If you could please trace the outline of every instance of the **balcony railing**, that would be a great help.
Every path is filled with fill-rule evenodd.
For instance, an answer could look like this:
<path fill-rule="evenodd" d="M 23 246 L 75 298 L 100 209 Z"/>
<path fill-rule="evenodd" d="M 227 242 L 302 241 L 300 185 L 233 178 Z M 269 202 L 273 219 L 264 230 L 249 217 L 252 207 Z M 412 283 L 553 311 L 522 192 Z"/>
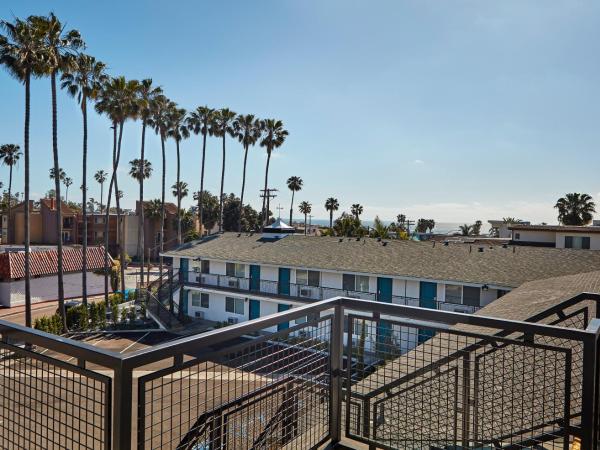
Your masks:
<path fill-rule="evenodd" d="M 322 300 L 339 296 L 374 301 L 382 301 L 377 293 L 348 290 L 328 287 L 311 286 L 292 283 L 281 283 L 277 281 L 261 280 L 254 281 L 249 278 L 215 274 L 207 274 L 194 271 L 190 271 L 185 274 L 180 274 L 180 278 L 185 279 L 184 284 L 192 286 L 221 289 L 229 291 L 252 293 L 307 302 L 308 301 Z M 476 306 L 434 300 L 425 302 L 432 309 L 465 313 L 473 313 L 482 308 Z M 385 299 L 391 299 L 391 303 L 400 305 L 420 307 L 424 305 L 419 298 L 393 295 Z"/>
<path fill-rule="evenodd" d="M 335 298 L 304 305 L 271 316 L 172 341 L 127 354 L 121 354 L 0 320 L 0 448 L 198 449 L 315 448 L 325 444 L 366 445 L 375 448 L 445 449 L 489 448 L 504 449 L 557 448 L 568 449 L 577 437 L 583 449 L 596 450 L 600 419 L 598 405 L 600 319 L 599 312 L 600 294 L 583 294 L 522 322 L 347 298 Z M 245 337 L 280 324 L 280 331 L 253 339 Z M 345 321 L 355 333 L 353 339 L 344 338 Z"/>

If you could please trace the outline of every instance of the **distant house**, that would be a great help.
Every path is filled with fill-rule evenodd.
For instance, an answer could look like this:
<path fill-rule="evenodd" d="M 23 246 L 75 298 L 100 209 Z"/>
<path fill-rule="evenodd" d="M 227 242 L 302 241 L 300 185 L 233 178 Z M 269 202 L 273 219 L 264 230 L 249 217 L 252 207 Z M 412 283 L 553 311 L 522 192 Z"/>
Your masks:
<path fill-rule="evenodd" d="M 32 302 L 52 301 L 58 299 L 57 266 L 57 250 L 53 248 L 34 249 L 30 252 L 31 282 L 31 290 Z M 0 305 L 7 307 L 19 306 L 25 304 L 25 251 L 12 249 L 0 255 Z M 63 252 L 65 298 L 76 298 L 81 296 L 82 288 L 82 248 L 65 248 Z M 88 295 L 98 295 L 104 292 L 104 276 L 93 272 L 104 267 L 104 247 L 89 247 L 87 253 L 88 266 L 87 289 Z"/>
<path fill-rule="evenodd" d="M 515 224 L 508 226 L 511 233 L 511 243 L 517 245 L 524 245 L 562 248 L 583 249 L 600 250 L 600 226 L 574 226 L 552 225 L 534 225 Z"/>
<path fill-rule="evenodd" d="M 507 239 L 511 239 L 511 232 L 509 228 L 513 225 L 528 225 L 531 223 L 527 221 L 520 221 L 517 223 L 506 222 L 503 220 L 487 220 L 490 225 L 491 234 L 498 238 Z"/>

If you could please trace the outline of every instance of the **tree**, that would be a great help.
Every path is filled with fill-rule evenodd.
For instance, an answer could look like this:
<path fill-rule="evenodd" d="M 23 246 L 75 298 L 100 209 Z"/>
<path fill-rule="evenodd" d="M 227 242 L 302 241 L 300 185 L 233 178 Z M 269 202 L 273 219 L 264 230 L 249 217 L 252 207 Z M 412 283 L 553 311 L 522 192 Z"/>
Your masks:
<path fill-rule="evenodd" d="M 68 203 L 68 191 L 73 182 L 72 178 L 68 177 L 65 177 L 63 180 L 63 184 L 64 184 L 66 189 L 65 196 L 65 203 Z"/>
<path fill-rule="evenodd" d="M 22 154 L 18 145 L 14 144 L 5 144 L 0 146 L 0 159 L 4 165 L 9 166 L 9 183 L 8 187 L 7 218 L 7 238 L 10 243 L 10 230 L 12 195 L 12 183 L 13 167 L 16 166 Z"/>
<path fill-rule="evenodd" d="M 220 201 L 219 226 L 219 232 L 223 231 L 223 217 L 224 197 L 223 195 L 226 159 L 226 136 L 229 135 L 234 138 L 235 132 L 233 126 L 234 119 L 236 118 L 236 113 L 227 108 L 223 108 L 215 112 L 212 124 L 212 135 L 222 138 L 222 163 L 220 195 L 219 197 Z"/>
<path fill-rule="evenodd" d="M 333 226 L 333 230 L 337 236 L 352 237 L 363 237 L 366 233 L 366 229 L 362 225 L 359 219 L 357 219 L 355 215 L 344 212 L 336 219 Z"/>
<path fill-rule="evenodd" d="M 299 206 L 299 210 L 304 216 L 304 234 L 307 235 L 307 216 L 311 213 L 312 209 L 312 205 L 307 201 L 302 201 Z"/>
<path fill-rule="evenodd" d="M 377 215 L 374 220 L 373 226 L 371 232 L 371 237 L 379 238 L 384 239 L 388 239 L 389 237 L 389 230 L 387 226 L 386 227 Z"/>
<path fill-rule="evenodd" d="M 204 229 L 211 230 L 215 225 L 217 223 L 219 211 L 219 199 L 214 195 L 207 191 L 204 191 L 201 195 L 200 192 L 196 192 L 192 195 L 194 200 L 199 203 L 199 208 L 203 210 L 202 220 L 201 224 Z"/>
<path fill-rule="evenodd" d="M 332 197 L 331 197 L 326 200 L 325 204 L 325 208 L 328 212 L 329 210 L 330 218 L 330 230 L 333 230 L 333 212 L 338 210 L 339 208 L 339 203 L 337 199 Z"/>
<path fill-rule="evenodd" d="M 106 171 L 102 170 L 98 170 L 94 175 L 95 180 L 100 184 L 101 195 L 100 200 L 100 213 L 102 213 L 104 209 L 103 208 L 103 187 L 108 177 L 108 173 Z"/>
<path fill-rule="evenodd" d="M 105 64 L 96 60 L 94 57 L 80 53 L 75 59 L 71 69 L 63 74 L 61 78 L 61 87 L 67 91 L 69 95 L 76 99 L 80 105 L 82 113 L 83 123 L 82 178 L 82 205 L 87 205 L 87 164 L 88 148 L 87 144 L 88 138 L 87 104 L 89 100 L 95 101 L 102 85 L 107 79 L 105 72 Z M 87 304 L 87 255 L 88 237 L 87 208 L 82 208 L 83 227 L 82 232 L 82 299 L 84 304 Z"/>
<path fill-rule="evenodd" d="M 47 16 L 30 16 L 28 20 L 41 36 L 44 54 L 43 62 L 41 68 L 43 75 L 50 75 L 51 87 L 52 117 L 52 149 L 55 173 L 59 172 L 59 166 L 57 108 L 57 95 L 56 91 L 57 75 L 62 71 L 66 71 L 72 63 L 75 53 L 85 46 L 78 30 L 66 30 L 64 26 L 52 12 Z M 56 228 L 57 250 L 58 307 L 63 323 L 63 330 L 67 332 L 66 313 L 64 303 L 64 281 L 62 231 L 62 216 L 60 186 L 60 178 L 54 176 L 56 196 Z"/>
<path fill-rule="evenodd" d="M 142 161 L 137 158 L 129 162 L 130 166 L 129 174 L 132 178 L 140 183 L 144 180 L 150 178 L 153 170 L 151 162 L 147 160 Z"/>
<path fill-rule="evenodd" d="M 173 108 L 171 116 L 171 121 L 170 128 L 168 131 L 168 135 L 174 139 L 176 143 L 177 163 L 177 180 L 174 186 L 178 188 L 182 185 L 180 178 L 180 141 L 189 137 L 189 131 L 185 123 L 186 109 Z M 178 245 L 182 245 L 182 234 L 181 215 L 178 213 L 177 224 L 177 233 Z M 177 200 L 177 211 L 181 210 L 181 200 L 183 197 L 179 191 L 173 194 Z"/>
<path fill-rule="evenodd" d="M 303 181 L 300 177 L 296 176 L 293 176 L 287 179 L 287 186 L 292 192 L 292 196 L 290 210 L 290 217 L 289 222 L 291 225 L 292 221 L 293 210 L 294 196 L 295 192 L 297 192 L 301 190 L 303 185 Z"/>
<path fill-rule="evenodd" d="M 160 227 L 159 258 L 159 270 L 162 275 L 163 269 L 163 260 L 162 253 L 164 249 L 164 232 L 165 210 L 166 169 L 166 161 L 165 142 L 172 124 L 172 117 L 173 111 L 176 107 L 175 103 L 171 101 L 165 96 L 161 94 L 156 97 L 155 102 L 155 107 L 153 111 L 153 116 L 148 119 L 148 123 L 160 137 L 161 144 L 162 162 L 161 191 L 161 201 L 162 205 Z"/>
<path fill-rule="evenodd" d="M 283 128 L 283 121 L 272 119 L 268 119 L 261 122 L 261 127 L 263 131 L 263 137 L 260 142 L 260 146 L 266 148 L 267 154 L 267 159 L 265 173 L 264 193 L 262 210 L 263 226 L 267 224 L 269 215 L 269 208 L 267 200 L 268 178 L 269 168 L 272 151 L 282 146 L 286 138 L 289 134 L 288 131 Z"/>
<path fill-rule="evenodd" d="M 144 166 L 148 162 L 145 157 L 145 136 L 149 118 L 153 116 L 156 98 L 162 93 L 162 89 L 152 85 L 152 79 L 145 79 L 140 82 L 137 91 L 136 108 L 142 123 L 142 128 L 140 158 L 137 159 L 140 165 L 138 174 L 146 174 Z M 138 178 L 139 184 L 139 201 L 140 209 L 139 213 L 137 250 L 140 261 L 140 279 L 144 280 L 144 265 L 145 257 L 144 253 L 145 243 L 145 220 L 144 195 L 144 177 Z"/>
<path fill-rule="evenodd" d="M 204 193 L 204 177 L 206 148 L 206 141 L 207 135 L 212 133 L 210 125 L 212 124 L 214 115 L 214 110 L 206 106 L 202 107 L 198 107 L 195 111 L 191 112 L 186 120 L 189 129 L 196 135 L 202 134 L 203 138 L 202 153 L 200 184 L 199 198 L 193 197 L 198 203 L 198 214 L 199 222 L 203 228 L 204 224 L 203 211 L 203 201 L 202 196 Z"/>
<path fill-rule="evenodd" d="M 121 243 L 120 238 L 124 234 L 118 231 L 121 225 L 120 204 L 117 173 L 120 160 L 122 137 L 125 120 L 136 117 L 137 107 L 137 94 L 140 84 L 135 80 L 127 80 L 122 76 L 111 78 L 104 83 L 98 97 L 95 107 L 98 113 L 107 115 L 112 124 L 113 134 L 113 162 L 106 205 L 104 228 L 105 249 L 104 268 L 105 275 L 104 286 L 105 300 L 108 304 L 109 278 L 109 269 L 108 259 L 110 206 L 112 193 L 114 188 L 117 211 L 117 240 L 120 256 L 120 260 L 124 260 L 124 247 Z M 120 265 L 122 290 L 125 289 L 124 265 Z"/>
<path fill-rule="evenodd" d="M 568 193 L 563 197 L 559 198 L 555 204 L 555 208 L 558 209 L 558 219 L 561 224 L 566 225 L 572 225 L 577 226 L 589 224 L 592 221 L 593 215 L 591 214 L 596 212 L 594 203 L 591 196 L 587 194 L 573 193 Z"/>
<path fill-rule="evenodd" d="M 38 77 L 41 73 L 41 63 L 44 58 L 44 49 L 38 32 L 30 22 L 16 18 L 13 23 L 5 21 L 0 21 L 0 29 L 5 33 L 0 35 L 0 65 L 4 66 L 10 75 L 24 85 L 25 96 L 24 129 L 24 201 L 25 205 L 24 222 L 24 247 L 25 295 L 25 326 L 32 327 L 31 312 L 31 289 L 30 280 L 31 276 L 30 253 L 30 210 L 29 206 L 30 196 L 30 117 L 31 77 Z"/>
<path fill-rule="evenodd" d="M 403 214 L 398 214 L 397 217 L 397 227 L 402 231 L 407 231 L 407 220 L 405 215 Z"/>
<path fill-rule="evenodd" d="M 177 198 L 178 200 L 179 201 L 184 198 L 188 196 L 189 192 L 188 184 L 185 182 L 181 181 L 177 182 L 171 186 L 173 196 Z"/>
<path fill-rule="evenodd" d="M 244 208 L 243 204 L 246 178 L 246 171 L 248 151 L 250 146 L 254 146 L 261 135 L 261 122 L 251 114 L 243 115 L 239 114 L 235 119 L 233 123 L 234 135 L 244 147 L 244 155 L 242 185 L 240 199 L 240 214 L 238 226 L 238 231 L 242 231 L 242 220 Z"/>
<path fill-rule="evenodd" d="M 481 232 L 482 222 L 481 220 L 477 220 L 471 227 L 472 234 L 478 236 L 479 236 Z"/>
<path fill-rule="evenodd" d="M 360 215 L 362 215 L 363 211 L 363 206 L 357 203 L 351 206 L 351 213 L 355 218 L 356 220 L 360 220 Z"/>
<path fill-rule="evenodd" d="M 58 180 L 63 182 L 66 176 L 66 172 L 61 168 L 59 168 L 58 171 Z M 50 179 L 55 180 L 56 180 L 56 172 L 54 168 L 50 168 L 52 169 L 49 169 L 49 175 Z M 57 191 L 55 190 L 55 192 L 59 192 Z"/>
<path fill-rule="evenodd" d="M 460 226 L 459 227 L 460 231 L 462 236 L 468 236 L 472 235 L 472 225 L 464 224 Z"/>

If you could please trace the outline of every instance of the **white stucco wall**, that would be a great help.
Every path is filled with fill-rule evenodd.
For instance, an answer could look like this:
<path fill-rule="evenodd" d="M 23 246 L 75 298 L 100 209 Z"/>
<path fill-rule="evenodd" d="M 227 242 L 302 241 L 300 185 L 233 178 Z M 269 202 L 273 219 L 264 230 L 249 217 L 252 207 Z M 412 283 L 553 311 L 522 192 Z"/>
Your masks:
<path fill-rule="evenodd" d="M 341 273 L 325 272 L 321 272 L 321 286 L 326 287 L 338 289 L 342 289 L 342 280 L 343 278 Z"/>
<path fill-rule="evenodd" d="M 210 274 L 226 275 L 226 263 L 221 261 L 217 261 L 211 260 L 210 263 Z"/>
<path fill-rule="evenodd" d="M 263 280 L 272 281 L 278 281 L 278 274 L 279 270 L 277 267 L 271 266 L 261 266 L 260 272 L 262 281 Z M 295 277 L 295 273 L 293 276 L 291 273 L 291 277 Z M 294 272 L 293 270 L 290 272 Z M 293 282 L 296 280 L 292 281 Z"/>
<path fill-rule="evenodd" d="M 513 230 L 512 239 L 518 242 L 529 242 L 544 243 L 548 243 L 555 244 L 555 232 L 551 231 L 524 230 L 523 230 Z M 517 232 L 519 235 L 519 239 L 516 239 Z"/>
<path fill-rule="evenodd" d="M 33 303 L 45 301 L 58 300 L 58 283 L 56 275 L 51 277 L 31 278 L 31 297 Z M 25 304 L 25 279 L 0 283 L 0 305 L 11 307 Z M 82 294 L 82 278 L 81 273 L 70 273 L 64 275 L 64 288 L 65 298 L 79 298 Z M 87 282 L 87 290 L 89 296 L 100 295 L 104 293 L 104 277 L 88 271 Z"/>
<path fill-rule="evenodd" d="M 590 250 L 600 250 L 600 233 L 591 233 L 587 234 L 583 233 L 575 233 L 561 232 L 556 234 L 555 241 L 557 248 L 565 248 L 565 236 L 569 236 L 588 237 L 590 238 Z"/>

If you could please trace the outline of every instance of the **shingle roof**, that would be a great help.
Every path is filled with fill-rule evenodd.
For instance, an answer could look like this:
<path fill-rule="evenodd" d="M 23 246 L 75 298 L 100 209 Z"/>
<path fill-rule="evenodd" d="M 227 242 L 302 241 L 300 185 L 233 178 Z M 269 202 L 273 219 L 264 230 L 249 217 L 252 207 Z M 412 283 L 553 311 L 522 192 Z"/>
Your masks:
<path fill-rule="evenodd" d="M 483 253 L 479 251 L 479 246 L 435 244 L 431 243 L 393 240 L 384 245 L 374 239 L 355 240 L 346 238 L 340 243 L 340 238 L 295 235 L 271 242 L 261 239 L 260 235 L 249 235 L 233 233 L 225 233 L 199 241 L 192 242 L 165 254 L 169 256 L 178 256 L 270 265 L 397 276 L 436 280 L 515 287 L 532 280 L 591 271 L 600 269 L 600 251 L 528 247 L 484 247 Z"/>
<path fill-rule="evenodd" d="M 507 228 L 511 230 L 532 231 L 544 231 L 567 232 L 592 233 L 600 233 L 600 226 L 574 226 L 552 225 L 539 225 L 517 224 L 512 225 Z"/>
<path fill-rule="evenodd" d="M 56 274 L 58 269 L 58 253 L 56 249 L 31 252 L 30 257 L 31 276 L 40 276 Z M 25 253 L 21 251 L 0 254 L 0 279 L 4 280 L 22 278 L 25 276 Z M 82 267 L 82 257 L 83 253 L 81 248 L 65 248 L 63 251 L 63 264 L 65 273 L 81 271 Z M 87 262 L 88 270 L 94 270 L 104 267 L 104 247 L 88 247 L 87 254 Z"/>

